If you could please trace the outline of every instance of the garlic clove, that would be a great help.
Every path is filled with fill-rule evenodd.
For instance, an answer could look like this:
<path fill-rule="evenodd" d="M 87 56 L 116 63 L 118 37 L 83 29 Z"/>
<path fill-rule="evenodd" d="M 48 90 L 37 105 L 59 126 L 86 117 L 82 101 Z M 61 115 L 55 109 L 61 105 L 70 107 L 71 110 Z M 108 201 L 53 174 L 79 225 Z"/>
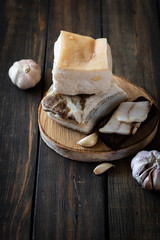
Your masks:
<path fill-rule="evenodd" d="M 141 184 L 143 183 L 145 179 L 148 175 L 148 168 L 147 170 L 145 166 L 143 166 L 141 170 L 140 169 L 140 173 L 139 171 L 136 177 L 135 177 L 137 181 Z M 134 178 L 134 175 L 133 176 Z"/>
<path fill-rule="evenodd" d="M 99 164 L 93 171 L 96 175 L 102 174 L 103 173 L 111 168 L 111 167 L 115 167 L 116 166 L 110 163 L 101 163 L 103 164 Z"/>
<path fill-rule="evenodd" d="M 155 169 L 152 174 L 153 180 L 152 179 L 153 183 L 153 186 L 154 190 L 160 190 L 160 169 Z"/>
<path fill-rule="evenodd" d="M 94 132 L 96 133 L 93 133 L 89 135 L 77 142 L 77 144 L 78 144 L 84 147 L 91 147 L 95 145 L 98 141 L 98 133 Z"/>
<path fill-rule="evenodd" d="M 147 190 L 152 190 L 153 188 L 151 175 L 149 174 L 145 179 L 143 183 L 142 182 L 142 187 L 146 189 Z"/>

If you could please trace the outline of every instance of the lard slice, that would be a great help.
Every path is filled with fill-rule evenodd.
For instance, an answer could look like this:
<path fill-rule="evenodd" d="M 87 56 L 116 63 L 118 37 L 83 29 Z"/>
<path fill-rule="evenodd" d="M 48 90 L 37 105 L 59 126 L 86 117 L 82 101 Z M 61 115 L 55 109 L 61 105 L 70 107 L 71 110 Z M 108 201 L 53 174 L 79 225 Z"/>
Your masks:
<path fill-rule="evenodd" d="M 61 31 L 60 35 L 55 43 L 54 48 L 54 61 L 52 74 L 53 82 L 53 90 L 61 94 L 71 95 L 84 94 L 103 94 L 108 92 L 111 87 L 112 83 L 112 61 L 111 50 L 106 38 L 94 39 L 90 37 L 84 36 L 63 31 Z"/>
<path fill-rule="evenodd" d="M 116 115 L 116 111 L 112 116 L 111 118 L 104 127 L 99 129 L 99 132 L 105 133 L 109 133 L 109 134 L 113 133 L 125 135 L 134 135 L 138 129 L 141 123 L 137 123 L 135 122 L 131 123 L 127 123 L 118 121 Z"/>
<path fill-rule="evenodd" d="M 143 101 L 139 102 L 125 102 L 121 103 L 118 109 L 117 108 L 116 117 L 119 122 L 120 121 L 128 123 L 135 122 L 142 122 L 146 120 L 152 104 L 150 101 Z"/>

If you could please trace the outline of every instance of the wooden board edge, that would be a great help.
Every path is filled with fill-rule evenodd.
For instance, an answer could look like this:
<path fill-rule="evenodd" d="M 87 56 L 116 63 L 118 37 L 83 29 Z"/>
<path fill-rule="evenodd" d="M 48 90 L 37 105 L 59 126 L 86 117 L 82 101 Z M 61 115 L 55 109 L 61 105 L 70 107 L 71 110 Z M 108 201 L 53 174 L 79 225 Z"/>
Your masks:
<path fill-rule="evenodd" d="M 158 109 L 158 105 L 154 98 L 143 88 L 130 81 L 124 77 L 118 76 L 120 75 L 113 74 L 113 78 L 114 77 L 122 79 L 132 85 L 139 88 L 143 93 L 144 91 L 144 94 L 148 96 L 148 99 L 152 99 L 151 100 Z M 119 86 L 117 82 L 116 82 L 118 86 Z"/>
<path fill-rule="evenodd" d="M 112 161 L 117 160 L 128 157 L 129 156 L 141 150 L 145 147 L 152 141 L 155 136 L 157 132 L 158 126 L 158 124 L 157 124 L 155 129 L 154 130 L 146 139 L 139 142 L 134 145 L 133 145 L 126 149 L 121 149 L 117 151 L 112 151 L 103 152 L 95 151 L 93 152 L 77 151 L 60 146 L 53 141 L 49 140 L 51 139 L 47 137 L 41 128 L 39 123 L 39 125 L 40 133 L 43 141 L 47 144 L 47 146 L 62 156 L 69 159 L 78 161 L 87 162 L 93 162 Z"/>

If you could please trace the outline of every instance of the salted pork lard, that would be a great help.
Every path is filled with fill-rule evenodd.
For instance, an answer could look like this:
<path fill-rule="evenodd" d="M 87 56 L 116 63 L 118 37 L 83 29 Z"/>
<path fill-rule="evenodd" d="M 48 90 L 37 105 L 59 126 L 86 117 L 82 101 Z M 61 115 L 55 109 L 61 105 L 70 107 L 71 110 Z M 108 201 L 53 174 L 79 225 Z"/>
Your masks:
<path fill-rule="evenodd" d="M 54 61 L 52 74 L 53 84 L 53 90 L 58 93 L 67 95 L 88 94 L 103 94 L 108 92 L 111 87 L 112 83 L 112 61 L 111 50 L 106 38 L 94 39 L 90 37 L 72 33 L 61 31 L 60 35 L 54 45 Z"/>

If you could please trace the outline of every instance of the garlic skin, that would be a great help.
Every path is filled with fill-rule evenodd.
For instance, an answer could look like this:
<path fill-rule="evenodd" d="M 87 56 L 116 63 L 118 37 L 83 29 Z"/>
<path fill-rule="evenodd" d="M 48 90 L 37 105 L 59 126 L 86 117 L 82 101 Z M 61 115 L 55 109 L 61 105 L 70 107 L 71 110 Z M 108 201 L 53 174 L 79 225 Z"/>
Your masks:
<path fill-rule="evenodd" d="M 30 59 L 22 59 L 24 60 L 17 61 L 11 66 L 8 72 L 10 78 L 13 83 L 13 84 L 17 85 L 20 89 L 25 90 L 33 87 L 40 81 L 41 77 L 41 71 L 40 66 Z"/>
<path fill-rule="evenodd" d="M 160 152 L 156 151 L 157 150 L 154 150 L 150 151 L 142 151 L 137 154 L 132 160 L 131 163 L 132 175 L 142 186 L 142 188 L 144 188 L 148 190 L 160 190 Z"/>

